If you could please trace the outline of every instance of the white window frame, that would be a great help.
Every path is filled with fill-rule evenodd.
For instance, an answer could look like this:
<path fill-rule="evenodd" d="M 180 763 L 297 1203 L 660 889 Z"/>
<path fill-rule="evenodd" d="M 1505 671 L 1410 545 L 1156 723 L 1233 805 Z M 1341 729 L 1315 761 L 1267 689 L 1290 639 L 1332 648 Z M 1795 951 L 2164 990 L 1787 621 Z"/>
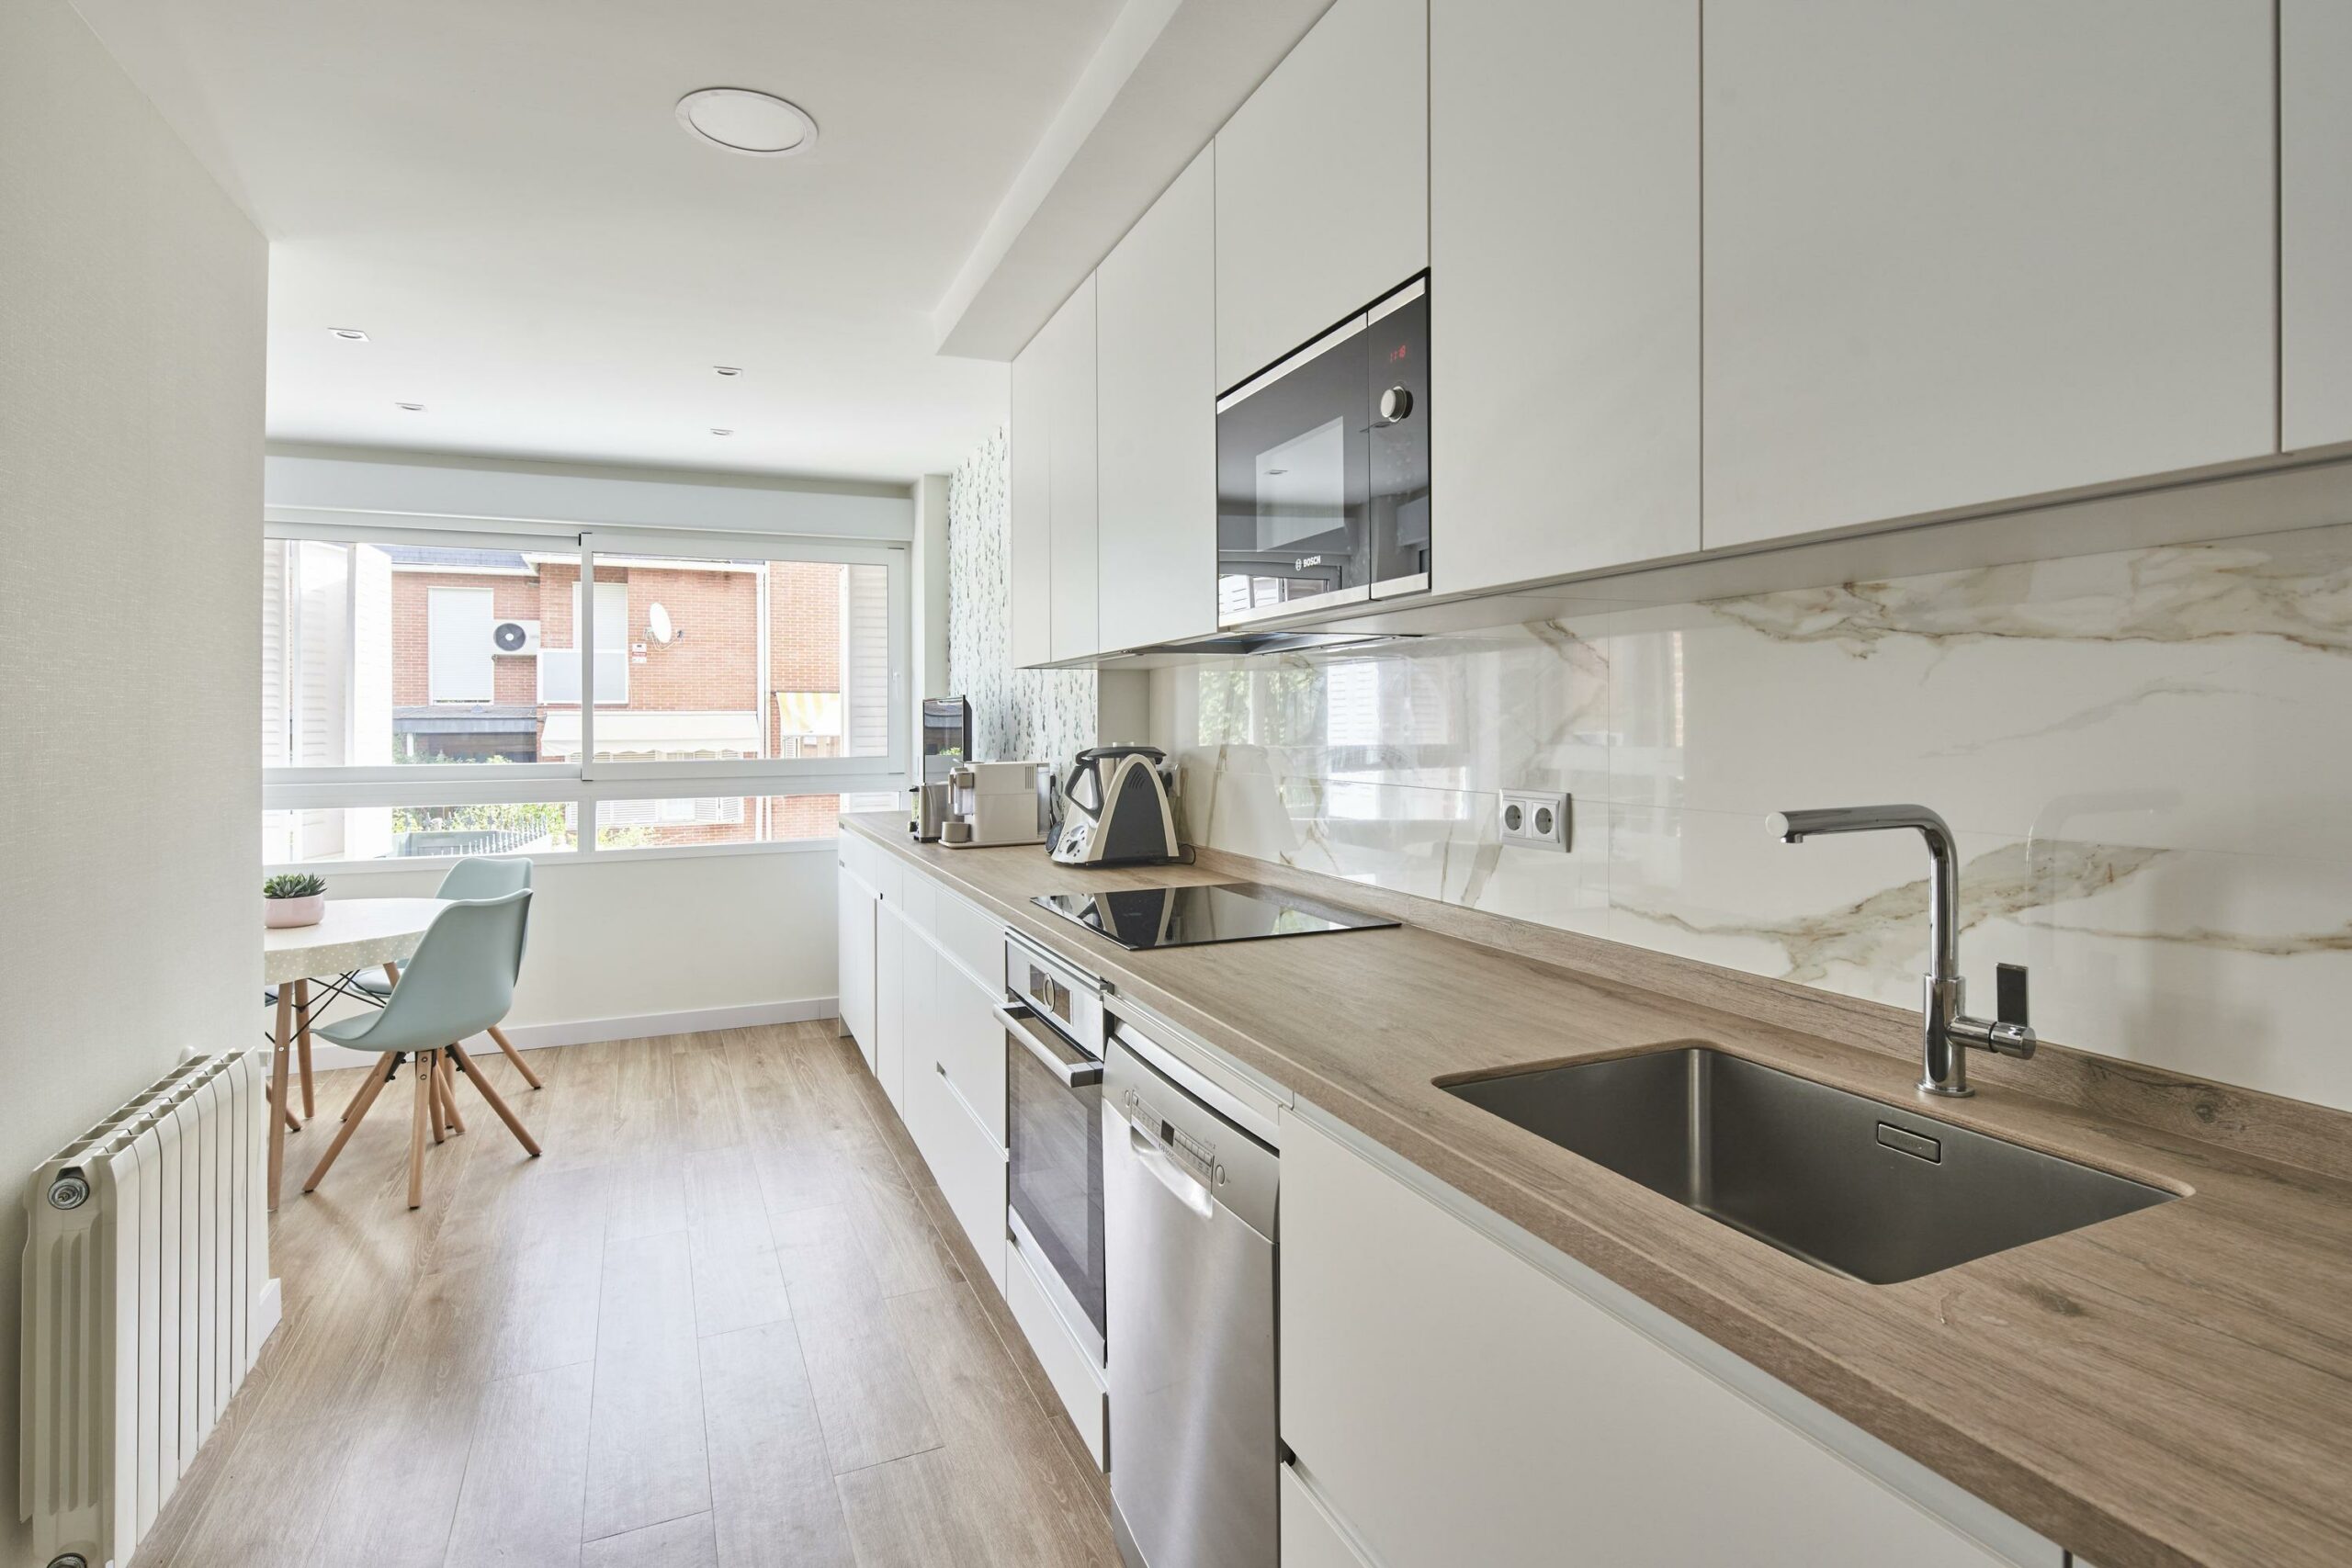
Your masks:
<path fill-rule="evenodd" d="M 905 700 L 911 645 L 910 549 L 907 544 L 706 530 L 586 529 L 435 518 L 413 527 L 403 519 L 355 524 L 275 516 L 264 524 L 266 539 L 338 543 L 580 553 L 579 582 L 593 584 L 597 553 L 676 558 L 825 561 L 888 567 L 887 748 L 884 757 L 595 761 L 597 700 L 594 666 L 595 593 L 580 593 L 573 640 L 580 661 L 581 760 L 568 762 L 409 764 L 383 766 L 265 766 L 264 811 L 500 803 L 572 803 L 578 807 L 579 847 L 549 858 L 664 858 L 714 854 L 831 852 L 831 839 L 596 850 L 595 805 L 599 800 L 746 795 L 902 794 L 911 771 L 911 704 Z M 396 872 L 432 864 L 438 856 L 308 863 L 277 869 Z"/>

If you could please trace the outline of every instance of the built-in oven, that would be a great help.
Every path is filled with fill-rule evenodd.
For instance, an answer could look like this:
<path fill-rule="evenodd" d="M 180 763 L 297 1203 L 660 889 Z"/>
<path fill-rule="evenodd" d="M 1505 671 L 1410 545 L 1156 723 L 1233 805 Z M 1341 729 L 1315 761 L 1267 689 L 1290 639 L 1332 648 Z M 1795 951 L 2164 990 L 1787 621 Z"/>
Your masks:
<path fill-rule="evenodd" d="M 1428 284 L 1424 275 L 1232 390 L 1216 401 L 1219 623 L 1227 626 L 1425 591 L 1430 584 L 1430 509 Z"/>
<path fill-rule="evenodd" d="M 1008 933 L 1005 947 L 1006 1003 L 998 1010 L 1006 1042 L 1009 1230 L 1072 1334 L 1091 1354 L 1098 1367 L 1104 1365 L 1107 1275 L 1101 1100 L 1106 1030 L 1101 981 L 1014 933 Z"/>

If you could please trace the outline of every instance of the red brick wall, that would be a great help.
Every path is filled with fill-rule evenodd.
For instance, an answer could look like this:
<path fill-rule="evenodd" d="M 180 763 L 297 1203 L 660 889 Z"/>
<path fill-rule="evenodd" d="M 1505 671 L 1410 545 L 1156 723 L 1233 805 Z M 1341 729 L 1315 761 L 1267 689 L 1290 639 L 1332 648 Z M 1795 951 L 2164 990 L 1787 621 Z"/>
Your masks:
<path fill-rule="evenodd" d="M 542 619 L 540 581 L 535 578 L 468 573 L 395 570 L 390 574 L 391 700 L 396 706 L 424 705 L 430 702 L 427 656 L 428 593 L 435 587 L 492 589 L 493 615 L 496 619 Z M 526 658 L 494 658 L 494 700 L 501 704 L 532 705 L 537 697 L 536 661 Z"/>

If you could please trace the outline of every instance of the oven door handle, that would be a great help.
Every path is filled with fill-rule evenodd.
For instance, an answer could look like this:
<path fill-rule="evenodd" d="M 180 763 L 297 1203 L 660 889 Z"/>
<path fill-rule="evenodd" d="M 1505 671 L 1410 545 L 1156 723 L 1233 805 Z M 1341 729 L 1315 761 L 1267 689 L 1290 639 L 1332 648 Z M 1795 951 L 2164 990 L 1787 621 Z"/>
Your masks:
<path fill-rule="evenodd" d="M 1078 1062 L 1065 1061 L 1046 1041 L 1039 1038 L 1034 1024 L 1035 1012 L 1024 1007 L 1018 1011 L 1001 1003 L 992 1005 L 992 1011 L 1009 1033 L 1066 1086 L 1073 1089 L 1100 1085 L 1104 1072 L 1103 1063 L 1080 1054 Z"/>

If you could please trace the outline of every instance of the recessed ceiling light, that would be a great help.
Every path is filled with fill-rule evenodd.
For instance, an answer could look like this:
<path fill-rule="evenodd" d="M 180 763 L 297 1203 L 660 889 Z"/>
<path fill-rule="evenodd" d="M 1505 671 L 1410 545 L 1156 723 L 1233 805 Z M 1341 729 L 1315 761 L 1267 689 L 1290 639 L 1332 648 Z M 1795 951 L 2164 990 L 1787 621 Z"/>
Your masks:
<path fill-rule="evenodd" d="M 424 411 L 425 405 L 420 402 L 407 401 L 395 402 L 395 407 L 402 411 L 413 412 Z"/>
<path fill-rule="evenodd" d="M 346 327 L 330 329 L 330 335 L 339 340 L 353 342 L 368 342 L 368 334 L 361 329 Z"/>
<path fill-rule="evenodd" d="M 720 427 L 710 427 L 710 433 L 715 436 L 730 436 L 735 433 L 732 429 Z"/>
<path fill-rule="evenodd" d="M 740 376 L 742 372 L 741 367 L 729 366 L 713 366 L 715 373 L 722 377 L 731 378 Z"/>
<path fill-rule="evenodd" d="M 680 123 L 698 137 L 727 150 L 753 156 L 778 157 L 804 152 L 815 142 L 819 129 L 811 117 L 797 106 L 775 96 L 744 88 L 713 87 L 691 92 L 678 102 L 675 113 Z"/>

